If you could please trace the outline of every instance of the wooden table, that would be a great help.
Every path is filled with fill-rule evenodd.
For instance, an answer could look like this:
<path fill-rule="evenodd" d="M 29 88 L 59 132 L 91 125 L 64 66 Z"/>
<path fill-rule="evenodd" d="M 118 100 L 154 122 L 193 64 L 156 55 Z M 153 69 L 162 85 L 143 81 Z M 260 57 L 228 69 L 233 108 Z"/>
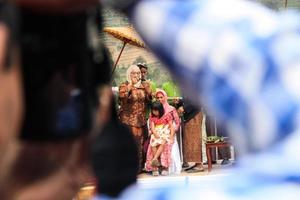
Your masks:
<path fill-rule="evenodd" d="M 219 142 L 215 143 L 211 142 L 213 143 L 205 143 L 206 147 L 207 162 L 208 164 L 208 171 L 211 171 L 212 167 L 212 148 L 220 148 L 229 147 L 233 145 L 229 142 Z"/>

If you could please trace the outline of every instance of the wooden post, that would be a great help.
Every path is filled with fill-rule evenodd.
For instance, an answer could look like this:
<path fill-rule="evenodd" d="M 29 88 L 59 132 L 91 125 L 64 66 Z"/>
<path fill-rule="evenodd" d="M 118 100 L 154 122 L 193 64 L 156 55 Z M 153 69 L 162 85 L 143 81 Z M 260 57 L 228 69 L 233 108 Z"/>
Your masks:
<path fill-rule="evenodd" d="M 117 66 L 119 60 L 125 47 L 127 43 L 127 42 L 124 41 L 123 44 L 122 48 L 115 63 L 113 69 L 111 73 L 111 79 Z"/>

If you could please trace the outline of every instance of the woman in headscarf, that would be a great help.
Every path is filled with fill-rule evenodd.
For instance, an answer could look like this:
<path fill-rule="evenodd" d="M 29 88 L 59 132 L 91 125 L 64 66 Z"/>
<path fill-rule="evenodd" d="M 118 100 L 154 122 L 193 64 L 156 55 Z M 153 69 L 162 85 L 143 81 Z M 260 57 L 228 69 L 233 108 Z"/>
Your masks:
<path fill-rule="evenodd" d="M 141 81 L 141 72 L 138 66 L 133 65 L 128 68 L 127 73 L 127 81 L 123 83 L 119 86 L 119 100 L 120 104 L 119 117 L 121 122 L 129 127 L 132 133 L 135 138 L 137 144 L 139 156 L 139 166 L 141 172 L 143 165 L 142 153 L 144 137 L 143 135 L 147 127 L 146 111 L 147 107 L 152 100 L 151 89 L 150 84 L 145 81 Z"/>
<path fill-rule="evenodd" d="M 168 97 L 166 92 L 164 90 L 160 89 L 158 89 L 155 94 L 155 98 L 162 103 L 164 107 L 165 115 L 169 113 L 170 113 L 173 118 L 174 122 L 174 125 L 175 131 L 178 131 L 180 126 L 180 119 L 176 110 L 176 108 L 170 105 L 169 105 L 168 101 Z"/>
<path fill-rule="evenodd" d="M 165 147 L 161 157 L 161 161 L 163 163 L 166 161 L 162 159 L 170 159 L 165 163 L 170 163 L 168 167 L 168 173 L 172 174 L 173 173 L 179 174 L 181 171 L 181 164 L 178 145 L 176 137 L 174 137 L 172 141 L 168 143 Z M 175 133 L 179 130 L 180 124 L 180 119 L 176 110 L 173 106 L 169 105 L 168 101 L 168 97 L 165 91 L 160 89 L 158 89 L 155 94 L 155 98 L 163 105 L 164 109 L 164 116 L 168 115 L 172 116 Z M 150 148 L 148 148 L 147 157 L 147 161 L 152 157 Z M 148 161 L 147 163 L 146 161 L 146 170 L 151 171 L 151 168 L 152 169 L 150 165 L 147 165 Z M 165 169 L 162 170 L 162 175 L 166 175 Z"/>

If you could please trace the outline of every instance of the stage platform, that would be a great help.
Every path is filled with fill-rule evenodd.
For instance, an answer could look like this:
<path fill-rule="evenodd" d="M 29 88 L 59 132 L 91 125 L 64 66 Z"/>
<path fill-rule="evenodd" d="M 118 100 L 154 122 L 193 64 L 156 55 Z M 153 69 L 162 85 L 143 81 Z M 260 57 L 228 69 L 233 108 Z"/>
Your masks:
<path fill-rule="evenodd" d="M 137 188 L 146 192 L 150 192 L 153 190 L 161 189 L 170 187 L 189 188 L 197 187 L 198 188 L 210 188 L 214 187 L 215 182 L 219 179 L 224 178 L 232 173 L 232 164 L 224 166 L 219 164 L 214 164 L 212 170 L 213 171 L 208 172 L 207 165 L 204 165 L 205 171 L 196 173 L 188 173 L 184 171 L 178 175 L 161 176 L 155 177 L 147 173 L 143 173 L 138 176 L 137 183 Z M 88 200 L 92 199 L 92 198 L 95 193 L 95 185 L 89 185 L 84 187 L 83 187 L 73 200 Z"/>

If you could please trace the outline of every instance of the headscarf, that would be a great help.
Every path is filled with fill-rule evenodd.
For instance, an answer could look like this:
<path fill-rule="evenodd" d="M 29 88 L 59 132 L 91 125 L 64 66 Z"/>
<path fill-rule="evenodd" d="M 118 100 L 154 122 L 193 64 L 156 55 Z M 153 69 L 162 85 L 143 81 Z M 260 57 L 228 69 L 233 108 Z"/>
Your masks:
<path fill-rule="evenodd" d="M 172 116 L 175 124 L 175 130 L 177 131 L 180 125 L 180 120 L 179 118 L 176 110 L 174 106 L 169 105 L 168 101 L 168 97 L 166 92 L 165 91 L 161 89 L 157 89 L 155 95 L 156 98 L 157 94 L 162 94 L 163 96 L 162 103 L 164 108 L 165 114 L 163 115 L 167 115 L 167 114 L 172 112 Z"/>
<path fill-rule="evenodd" d="M 164 90 L 160 89 L 158 89 L 157 91 L 156 89 L 155 98 L 158 94 L 162 94 L 163 96 L 162 103 L 164 108 L 165 114 L 170 112 L 174 110 L 175 108 L 173 106 L 169 105 L 168 101 L 168 97 L 166 92 Z"/>
<path fill-rule="evenodd" d="M 138 66 L 136 65 L 131 65 L 127 70 L 126 75 L 127 81 L 130 83 L 132 83 L 131 78 L 130 76 L 132 71 L 137 69 L 140 70 Z M 141 76 L 140 79 L 135 85 L 134 83 L 134 87 L 140 87 L 141 85 Z"/>

